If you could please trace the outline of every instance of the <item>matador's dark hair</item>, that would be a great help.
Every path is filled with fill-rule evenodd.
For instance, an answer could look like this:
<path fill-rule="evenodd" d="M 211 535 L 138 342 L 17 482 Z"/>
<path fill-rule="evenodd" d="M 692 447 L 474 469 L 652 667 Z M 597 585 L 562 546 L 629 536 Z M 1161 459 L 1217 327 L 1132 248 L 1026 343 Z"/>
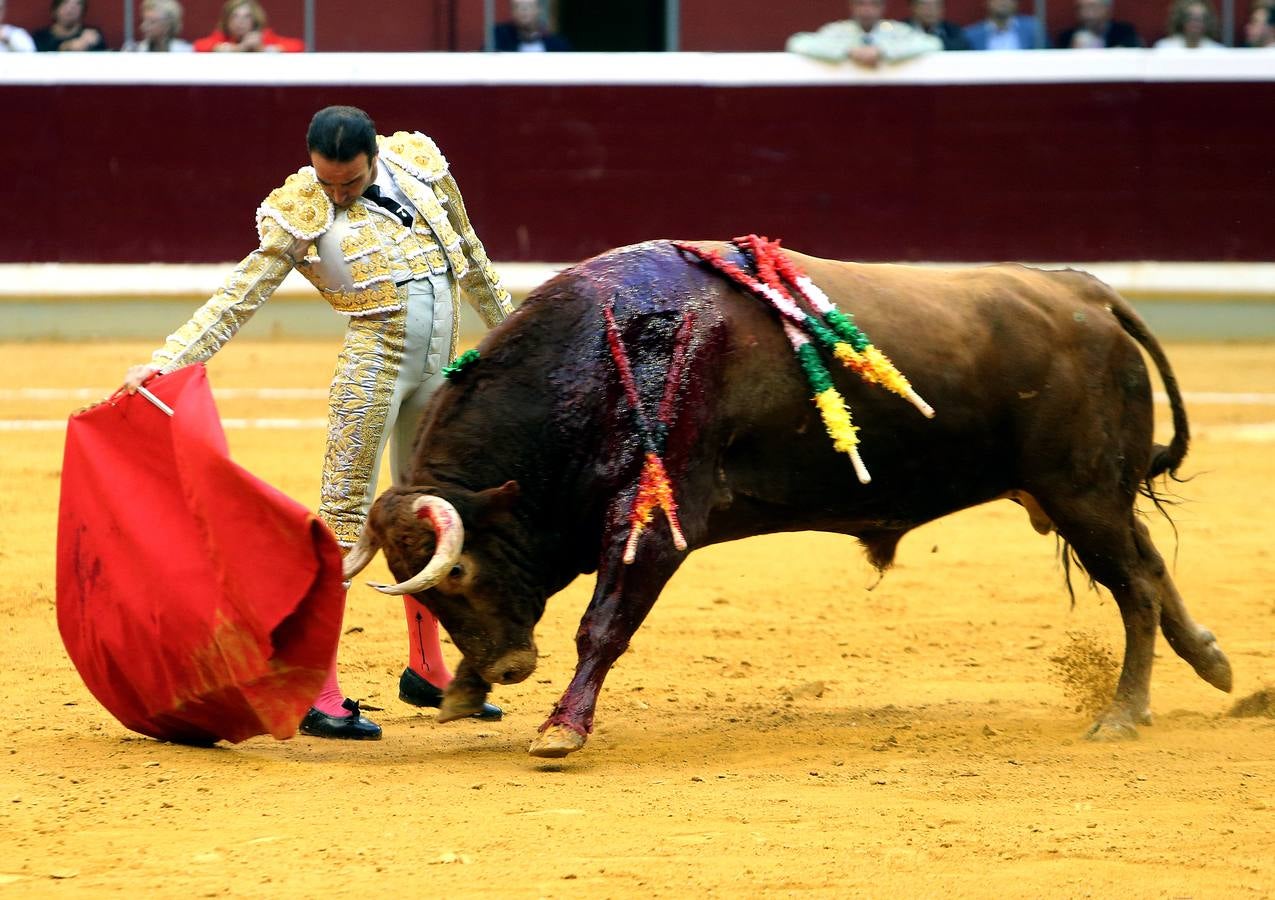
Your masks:
<path fill-rule="evenodd" d="M 349 106 L 329 106 L 316 113 L 309 126 L 307 134 L 307 149 L 335 162 L 344 163 L 354 159 L 361 153 L 366 153 L 369 161 L 377 155 L 376 132 L 374 123 L 363 110 Z"/>

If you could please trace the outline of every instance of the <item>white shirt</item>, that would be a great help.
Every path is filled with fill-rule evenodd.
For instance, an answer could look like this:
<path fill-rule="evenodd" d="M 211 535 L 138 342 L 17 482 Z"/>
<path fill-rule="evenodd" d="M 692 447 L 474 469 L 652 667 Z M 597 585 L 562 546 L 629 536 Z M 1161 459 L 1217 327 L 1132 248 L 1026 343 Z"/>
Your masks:
<path fill-rule="evenodd" d="M 852 51 L 860 47 L 873 46 L 879 50 L 883 59 L 889 62 L 899 62 L 928 52 L 941 51 L 943 47 L 941 40 L 902 22 L 882 19 L 867 33 L 854 19 L 828 23 L 814 33 L 802 32 L 790 36 L 786 45 L 786 51 L 830 62 L 839 62 L 847 59 Z"/>
<path fill-rule="evenodd" d="M 169 41 L 168 52 L 193 52 L 194 48 L 192 43 L 178 38 L 174 38 Z M 134 41 L 124 45 L 121 49 L 124 52 L 154 52 L 146 41 Z"/>
<path fill-rule="evenodd" d="M 378 160 L 377 171 L 377 176 L 374 182 L 384 196 L 391 198 L 410 213 L 414 219 L 420 215 L 418 210 L 394 180 L 387 166 L 383 165 Z M 378 212 L 382 211 L 377 207 Z"/>
<path fill-rule="evenodd" d="M 1011 18 L 1004 29 L 997 28 L 994 22 L 989 22 L 989 26 L 987 46 L 987 50 L 1019 50 L 1023 49 L 1015 23 Z"/>
<path fill-rule="evenodd" d="M 9 24 L 0 24 L 0 52 L 35 52 L 35 44 L 29 33 L 23 29 Z"/>
<path fill-rule="evenodd" d="M 1183 35 L 1171 35 L 1157 41 L 1154 46 L 1155 49 L 1204 49 L 1208 50 L 1217 49 L 1224 49 L 1224 45 L 1207 37 L 1202 38 L 1199 46 L 1195 48 L 1189 48 L 1186 44 Z"/>

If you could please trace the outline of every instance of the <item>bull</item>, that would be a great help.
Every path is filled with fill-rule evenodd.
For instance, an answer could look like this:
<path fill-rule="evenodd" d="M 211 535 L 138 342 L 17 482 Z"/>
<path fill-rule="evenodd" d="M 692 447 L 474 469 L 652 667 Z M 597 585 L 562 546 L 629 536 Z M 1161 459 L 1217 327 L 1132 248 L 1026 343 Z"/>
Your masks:
<path fill-rule="evenodd" d="M 653 241 L 611 251 L 567 269 L 534 291 L 510 318 L 484 338 L 477 363 L 440 388 L 421 421 L 410 482 L 381 494 L 345 567 L 350 578 L 381 550 L 398 584 L 377 586 L 388 594 L 413 593 L 437 615 L 463 656 L 439 713 L 442 722 L 476 712 L 492 685 L 522 682 L 538 663 L 534 631 L 549 598 L 580 574 L 597 571 L 596 587 L 576 635 L 578 659 L 573 678 L 529 747 L 533 757 L 562 757 L 583 747 L 593 727 L 596 701 L 609 671 L 688 552 L 711 544 L 773 532 L 816 530 L 855 535 L 878 571 L 889 567 L 906 532 L 947 514 L 998 499 L 1020 502 L 1037 532 L 1056 533 L 1089 577 L 1114 594 L 1127 637 L 1115 695 L 1086 732 L 1094 739 L 1127 739 L 1150 720 L 1149 690 L 1156 629 L 1206 682 L 1229 692 L 1231 667 L 1209 631 L 1194 622 L 1135 508 L 1140 493 L 1159 501 L 1152 479 L 1175 475 L 1188 450 L 1188 421 L 1176 377 L 1160 344 L 1126 300 L 1089 274 L 1004 265 L 949 271 L 831 261 L 783 251 L 894 360 L 937 414 L 932 418 L 840 368 L 832 377 L 855 417 L 869 480 L 859 479 L 829 439 L 773 310 L 669 241 Z M 633 547 L 631 511 L 644 456 L 637 423 L 672 395 L 676 411 L 661 433 L 663 461 L 678 505 L 681 534 L 658 516 Z M 1153 443 L 1152 385 L 1142 350 L 1153 361 L 1168 397 L 1174 434 L 1168 446 Z M 674 391 L 668 388 L 671 348 L 686 321 L 692 321 Z M 627 347 L 633 393 L 626 394 L 607 328 Z M 745 263 L 733 244 L 695 245 Z"/>

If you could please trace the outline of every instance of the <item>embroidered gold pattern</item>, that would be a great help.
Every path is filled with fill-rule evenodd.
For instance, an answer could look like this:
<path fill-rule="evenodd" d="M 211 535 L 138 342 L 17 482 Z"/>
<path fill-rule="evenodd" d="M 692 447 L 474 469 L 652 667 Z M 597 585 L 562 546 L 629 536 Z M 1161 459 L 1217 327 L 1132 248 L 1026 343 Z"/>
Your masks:
<path fill-rule="evenodd" d="M 355 291 L 347 291 L 336 289 L 320 288 L 320 293 L 337 312 L 353 317 L 366 316 L 372 313 L 398 309 L 400 301 L 394 284 L 388 280 L 375 283 L 366 288 Z"/>
<path fill-rule="evenodd" d="M 473 269 L 455 270 L 455 276 L 461 289 L 487 326 L 491 327 L 505 319 L 513 310 L 510 294 L 501 286 L 499 277 L 491 266 L 481 243 L 474 232 L 458 188 L 454 180 L 449 176 L 435 185 L 435 192 L 446 200 L 450 217 L 475 263 Z"/>
<path fill-rule="evenodd" d="M 342 350 L 338 358 L 329 395 L 327 446 L 322 476 L 319 516 L 332 530 L 339 541 L 348 544 L 357 540 L 364 523 L 366 496 L 380 445 L 386 440 L 385 425 L 396 379 L 403 361 L 406 331 L 406 287 L 395 292 L 399 308 L 385 315 L 350 319 Z"/>
<path fill-rule="evenodd" d="M 421 277 L 432 273 L 427 260 L 423 253 L 418 253 L 408 259 L 413 278 Z"/>
<path fill-rule="evenodd" d="M 412 133 L 400 131 L 389 137 L 382 137 L 378 139 L 381 156 L 390 159 L 409 174 L 414 179 L 426 182 L 433 182 L 447 175 L 448 167 L 447 161 L 432 139 L 418 132 Z"/>
<path fill-rule="evenodd" d="M 350 276 L 355 288 L 361 288 L 377 282 L 390 279 L 391 275 L 388 257 L 383 250 L 377 249 L 366 258 L 351 261 L 349 265 Z"/>
<path fill-rule="evenodd" d="M 369 227 L 365 227 L 352 232 L 341 240 L 341 248 L 344 259 L 350 261 L 366 255 L 380 248 L 381 244 L 375 229 Z"/>
<path fill-rule="evenodd" d="M 307 166 L 286 179 L 284 185 L 271 192 L 257 211 L 257 222 L 259 233 L 265 220 L 273 220 L 295 238 L 313 240 L 323 234 L 333 224 L 334 208 L 317 181 L 313 168 Z"/>

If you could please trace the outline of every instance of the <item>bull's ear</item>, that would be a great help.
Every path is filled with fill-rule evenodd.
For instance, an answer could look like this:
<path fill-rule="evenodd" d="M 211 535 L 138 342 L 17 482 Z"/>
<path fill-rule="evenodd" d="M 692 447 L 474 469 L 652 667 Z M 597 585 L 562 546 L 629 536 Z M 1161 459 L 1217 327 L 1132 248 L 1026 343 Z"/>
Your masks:
<path fill-rule="evenodd" d="M 478 496 L 480 509 L 485 514 L 510 511 L 517 502 L 521 493 L 521 488 L 515 480 L 509 480 L 499 487 L 487 489 L 479 492 Z"/>
<path fill-rule="evenodd" d="M 517 481 L 513 480 L 508 480 L 498 488 L 494 489 L 492 501 L 503 505 L 507 508 L 512 507 L 521 495 L 521 488 Z"/>

